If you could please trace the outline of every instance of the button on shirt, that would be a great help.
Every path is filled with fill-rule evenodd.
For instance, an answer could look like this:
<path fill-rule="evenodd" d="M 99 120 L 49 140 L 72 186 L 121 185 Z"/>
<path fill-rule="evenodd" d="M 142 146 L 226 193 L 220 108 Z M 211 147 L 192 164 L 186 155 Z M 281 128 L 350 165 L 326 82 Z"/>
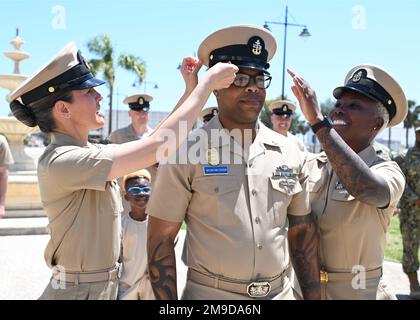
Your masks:
<path fill-rule="evenodd" d="M 120 248 L 120 233 L 121 227 L 120 214 L 122 209 L 119 186 L 115 180 L 107 181 L 114 156 L 114 145 L 87 144 L 83 145 L 77 140 L 64 134 L 52 133 L 51 137 L 52 141 L 39 160 L 38 171 L 38 178 L 41 197 L 43 205 L 49 220 L 50 239 L 45 251 L 45 259 L 49 266 L 59 265 L 67 271 L 79 272 L 103 270 L 114 266 L 118 259 Z"/>
<path fill-rule="evenodd" d="M 188 140 L 170 160 L 177 159 L 187 164 L 164 164 L 160 166 L 156 185 L 146 210 L 149 215 L 165 220 L 175 222 L 187 221 L 187 231 L 183 255 L 183 260 L 186 265 L 199 271 L 247 281 L 259 278 L 270 278 L 279 274 L 289 265 L 289 257 L 287 239 L 287 214 L 296 215 L 305 215 L 310 212 L 308 188 L 308 174 L 306 164 L 306 153 L 301 152 L 295 144 L 260 124 L 254 141 L 246 152 L 223 128 L 217 116 L 205 126 L 192 132 Z M 199 150 L 202 163 L 194 164 L 186 162 L 185 155 Z M 285 170 L 293 170 L 298 173 L 294 176 L 272 176 L 281 165 Z M 195 140 L 199 137 L 209 136 L 209 140 L 205 139 Z M 212 159 L 205 159 L 206 155 Z"/>
<path fill-rule="evenodd" d="M 358 154 L 374 173 L 384 178 L 388 185 L 388 190 L 382 190 L 390 193 L 390 202 L 388 207 L 380 209 L 357 200 L 344 189 L 337 176 L 332 170 L 325 153 L 309 156 L 308 164 L 310 172 L 309 186 L 312 211 L 318 216 L 321 236 L 321 263 L 329 271 L 350 272 L 354 266 L 362 265 L 368 271 L 382 266 L 386 244 L 386 233 L 393 212 L 404 190 L 405 179 L 398 165 L 392 161 L 386 161 L 377 156 L 373 147 L 369 146 Z"/>

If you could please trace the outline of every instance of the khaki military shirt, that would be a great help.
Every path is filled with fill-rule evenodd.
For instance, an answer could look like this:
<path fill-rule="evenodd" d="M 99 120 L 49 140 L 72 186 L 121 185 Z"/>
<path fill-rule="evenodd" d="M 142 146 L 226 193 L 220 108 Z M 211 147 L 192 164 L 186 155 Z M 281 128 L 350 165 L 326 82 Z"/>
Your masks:
<path fill-rule="evenodd" d="M 119 144 L 128 142 L 133 141 L 139 140 L 140 138 L 135 131 L 132 125 L 130 124 L 129 126 L 122 128 L 116 130 L 112 132 L 108 138 L 108 140 L 115 144 Z M 151 134 L 153 130 L 149 127 L 147 127 L 147 130 L 142 137 L 145 137 Z"/>
<path fill-rule="evenodd" d="M 49 266 L 59 265 L 67 271 L 81 272 L 102 270 L 112 267 L 118 260 L 120 248 L 120 232 L 121 228 L 120 215 L 122 209 L 119 186 L 115 180 L 107 181 L 114 157 L 114 145 L 82 144 L 73 138 L 64 134 L 52 133 L 50 137 L 52 141 L 38 161 L 38 177 L 41 199 L 49 220 L 49 229 L 51 238 L 45 250 L 45 259 Z"/>
<path fill-rule="evenodd" d="M 129 126 L 113 131 L 108 138 L 108 140 L 115 144 L 120 144 L 128 142 L 135 141 L 141 139 L 137 135 L 131 123 Z M 120 187 L 122 199 L 123 208 L 123 214 L 127 214 L 131 209 L 130 203 L 124 199 L 125 192 L 122 177 L 117 180 Z M 151 176 L 152 182 L 152 186 L 154 186 L 154 182 L 156 178 L 157 170 L 156 165 L 146 168 L 149 172 Z M 147 130 L 142 137 L 146 137 L 152 133 L 153 129 L 147 126 Z"/>
<path fill-rule="evenodd" d="M 369 146 L 358 154 L 374 173 L 384 178 L 388 185 L 388 190 L 382 191 L 390 193 L 390 203 L 386 208 L 382 209 L 366 204 L 357 200 L 344 189 L 337 176 L 332 170 L 325 153 L 309 156 L 308 164 L 310 172 L 309 186 L 310 190 L 310 197 L 312 210 L 318 217 L 321 235 L 321 262 L 327 271 L 350 272 L 354 266 L 362 265 L 368 271 L 382 266 L 386 244 L 386 233 L 393 212 L 404 190 L 405 179 L 396 162 L 386 161 L 378 156 L 373 147 Z"/>
<path fill-rule="evenodd" d="M 214 117 L 205 127 L 195 130 L 190 134 L 188 143 L 182 145 L 170 160 L 177 158 L 178 162 L 184 162 L 186 154 L 199 154 L 200 161 L 193 162 L 191 157 L 187 164 L 164 164 L 160 166 L 156 185 L 146 210 L 149 215 L 172 222 L 187 222 L 187 230 L 183 256 L 183 260 L 186 265 L 199 271 L 247 281 L 253 279 L 274 277 L 282 272 L 289 264 L 287 236 L 288 223 L 287 215 L 305 215 L 310 212 L 308 188 L 308 173 L 306 163 L 306 155 L 285 137 L 277 134 L 260 123 L 255 139 L 247 153 L 223 128 L 218 117 Z M 209 136 L 211 140 L 201 139 L 195 143 L 199 136 Z"/>
<path fill-rule="evenodd" d="M 305 152 L 306 150 L 306 148 L 302 140 L 296 137 L 296 136 L 289 132 L 287 132 L 287 138 L 289 138 L 296 143 L 301 151 Z"/>
<path fill-rule="evenodd" d="M 8 166 L 14 163 L 14 159 L 13 158 L 8 144 L 6 138 L 2 135 L 0 135 L 0 166 Z"/>

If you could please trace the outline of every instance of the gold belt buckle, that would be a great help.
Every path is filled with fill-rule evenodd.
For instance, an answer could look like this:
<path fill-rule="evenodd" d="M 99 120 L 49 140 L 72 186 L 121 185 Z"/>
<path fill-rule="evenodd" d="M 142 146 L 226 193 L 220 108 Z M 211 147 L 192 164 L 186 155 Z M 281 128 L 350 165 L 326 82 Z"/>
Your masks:
<path fill-rule="evenodd" d="M 325 271 L 321 270 L 320 273 L 320 282 L 323 283 L 327 283 L 328 281 L 328 273 Z"/>
<path fill-rule="evenodd" d="M 271 290 L 271 286 L 269 282 L 251 282 L 247 287 L 247 292 L 250 297 L 254 298 L 258 298 L 267 296 L 270 292 Z"/>

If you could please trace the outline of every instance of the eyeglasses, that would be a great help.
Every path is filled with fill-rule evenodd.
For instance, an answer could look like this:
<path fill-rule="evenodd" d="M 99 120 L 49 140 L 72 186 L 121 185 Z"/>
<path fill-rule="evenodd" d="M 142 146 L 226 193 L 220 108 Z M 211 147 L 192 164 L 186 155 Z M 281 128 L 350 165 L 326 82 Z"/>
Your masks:
<path fill-rule="evenodd" d="M 250 79 L 253 79 L 256 86 L 261 89 L 266 89 L 270 86 L 272 77 L 268 75 L 261 75 L 251 76 L 247 74 L 237 73 L 233 83 L 236 87 L 241 87 L 241 88 L 245 87 L 249 85 Z"/>
<path fill-rule="evenodd" d="M 128 188 L 127 193 L 134 196 L 139 195 L 143 193 L 150 193 L 152 189 L 152 187 L 130 187 L 132 188 Z"/>

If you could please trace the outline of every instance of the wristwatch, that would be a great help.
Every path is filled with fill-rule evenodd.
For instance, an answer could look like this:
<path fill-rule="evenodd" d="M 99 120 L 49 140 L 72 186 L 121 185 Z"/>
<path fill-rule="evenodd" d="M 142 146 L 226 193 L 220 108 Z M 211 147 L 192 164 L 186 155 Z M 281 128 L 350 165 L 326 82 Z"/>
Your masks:
<path fill-rule="evenodd" d="M 322 121 L 315 124 L 310 127 L 315 135 L 321 128 L 326 127 L 332 128 L 333 125 L 331 119 L 325 116 L 323 120 Z"/>

